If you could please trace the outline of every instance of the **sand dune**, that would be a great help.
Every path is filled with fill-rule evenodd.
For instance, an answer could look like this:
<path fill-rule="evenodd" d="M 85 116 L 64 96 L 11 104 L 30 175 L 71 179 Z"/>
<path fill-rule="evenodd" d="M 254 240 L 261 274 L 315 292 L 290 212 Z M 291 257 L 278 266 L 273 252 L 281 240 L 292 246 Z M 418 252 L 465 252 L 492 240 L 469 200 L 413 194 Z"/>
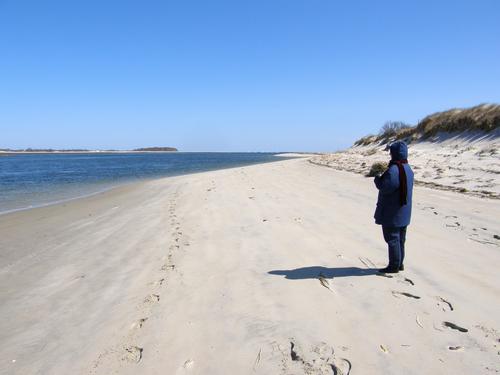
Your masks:
<path fill-rule="evenodd" d="M 500 129 L 487 133 L 473 133 L 439 134 L 427 140 L 409 144 L 410 154 L 409 159 L 415 173 L 416 182 L 429 187 L 460 192 L 466 194 L 500 199 Z M 370 144 L 361 146 L 355 146 L 345 151 L 331 154 L 325 154 L 312 158 L 313 162 L 322 165 L 363 174 L 366 174 L 374 162 L 386 161 L 389 153 L 385 150 L 385 144 Z"/>
<path fill-rule="evenodd" d="M 499 200 L 416 187 L 413 221 L 408 233 L 407 271 L 390 277 L 377 275 L 376 269 L 386 265 L 387 255 L 380 228 L 372 220 L 377 192 L 371 179 L 355 174 L 314 165 L 304 158 L 254 166 L 162 179 L 117 189 L 95 196 L 59 205 L 0 216 L 0 373 L 5 374 L 486 374 L 500 372 L 500 279 Z"/>

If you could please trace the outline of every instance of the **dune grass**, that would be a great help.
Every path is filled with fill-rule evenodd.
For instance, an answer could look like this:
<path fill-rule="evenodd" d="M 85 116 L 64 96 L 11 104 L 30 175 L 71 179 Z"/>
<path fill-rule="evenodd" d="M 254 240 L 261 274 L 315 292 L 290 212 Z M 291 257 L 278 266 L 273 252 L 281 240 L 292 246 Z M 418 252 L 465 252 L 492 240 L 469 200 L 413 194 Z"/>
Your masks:
<path fill-rule="evenodd" d="M 419 140 L 423 140 L 442 132 L 445 133 L 475 131 L 489 132 L 500 127 L 500 104 L 482 104 L 471 108 L 461 109 L 457 108 L 435 113 L 426 117 L 415 126 L 407 127 L 394 131 L 382 132 L 378 135 L 370 135 L 363 137 L 354 143 L 355 146 L 363 146 L 376 143 L 386 143 L 395 140 L 403 140 L 409 143 Z"/>

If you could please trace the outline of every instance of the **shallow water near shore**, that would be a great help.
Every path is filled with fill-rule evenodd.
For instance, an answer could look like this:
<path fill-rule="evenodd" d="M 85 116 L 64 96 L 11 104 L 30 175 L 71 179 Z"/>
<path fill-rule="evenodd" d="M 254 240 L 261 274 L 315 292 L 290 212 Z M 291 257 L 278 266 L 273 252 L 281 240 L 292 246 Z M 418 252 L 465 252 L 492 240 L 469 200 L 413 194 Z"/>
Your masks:
<path fill-rule="evenodd" d="M 108 153 L 92 154 L 88 153 L 76 154 L 13 154 L 0 158 L 0 214 L 17 210 L 41 206 L 98 193 L 119 185 L 141 180 L 200 172 L 281 160 L 272 153 L 177 153 Z"/>

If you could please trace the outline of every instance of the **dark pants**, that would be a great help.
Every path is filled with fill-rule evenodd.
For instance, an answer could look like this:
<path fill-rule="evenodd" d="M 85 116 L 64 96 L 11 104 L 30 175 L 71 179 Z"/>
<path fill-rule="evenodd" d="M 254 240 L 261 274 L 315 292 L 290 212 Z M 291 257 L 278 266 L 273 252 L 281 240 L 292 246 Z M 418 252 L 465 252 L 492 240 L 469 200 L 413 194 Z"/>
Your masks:
<path fill-rule="evenodd" d="M 398 269 L 403 264 L 405 253 L 405 247 L 406 231 L 407 227 L 392 227 L 382 226 L 383 231 L 384 239 L 388 245 L 389 261 L 389 267 Z"/>

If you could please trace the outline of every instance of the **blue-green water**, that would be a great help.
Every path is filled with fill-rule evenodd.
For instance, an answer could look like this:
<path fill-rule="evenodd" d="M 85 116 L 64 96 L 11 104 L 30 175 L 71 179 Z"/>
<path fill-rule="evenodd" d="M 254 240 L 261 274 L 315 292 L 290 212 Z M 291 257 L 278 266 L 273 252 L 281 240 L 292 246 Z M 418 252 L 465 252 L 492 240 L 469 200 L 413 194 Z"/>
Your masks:
<path fill-rule="evenodd" d="M 98 154 L 17 154 L 0 157 L 0 213 L 44 205 L 95 193 L 126 183 L 140 180 L 234 167 L 274 161 L 281 159 L 270 153 L 106 153 Z"/>

